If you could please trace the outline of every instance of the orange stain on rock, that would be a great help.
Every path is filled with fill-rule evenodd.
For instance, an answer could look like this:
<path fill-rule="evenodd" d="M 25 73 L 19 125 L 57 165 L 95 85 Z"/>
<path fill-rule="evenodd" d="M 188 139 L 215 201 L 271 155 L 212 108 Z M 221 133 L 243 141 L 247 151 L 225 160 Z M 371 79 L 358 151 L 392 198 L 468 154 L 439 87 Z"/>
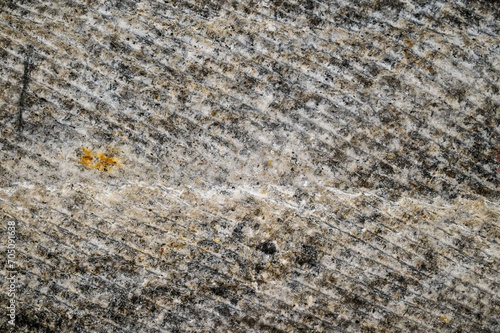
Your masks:
<path fill-rule="evenodd" d="M 89 148 L 82 147 L 83 153 L 81 157 L 79 162 L 88 167 L 99 170 L 105 172 L 110 172 L 114 166 L 120 166 L 121 164 L 113 158 L 108 157 L 101 153 L 97 153 L 93 152 Z"/>

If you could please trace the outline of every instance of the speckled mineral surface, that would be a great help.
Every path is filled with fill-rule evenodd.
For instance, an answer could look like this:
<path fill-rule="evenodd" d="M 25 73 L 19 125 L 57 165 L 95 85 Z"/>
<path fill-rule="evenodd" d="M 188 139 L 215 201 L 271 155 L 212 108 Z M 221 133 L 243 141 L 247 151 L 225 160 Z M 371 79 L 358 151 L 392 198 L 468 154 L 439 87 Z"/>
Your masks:
<path fill-rule="evenodd" d="M 0 0 L 0 215 L 1 249 L 0 332 L 500 332 L 500 7 L 498 1 L 346 0 L 271 1 L 121 0 Z"/>

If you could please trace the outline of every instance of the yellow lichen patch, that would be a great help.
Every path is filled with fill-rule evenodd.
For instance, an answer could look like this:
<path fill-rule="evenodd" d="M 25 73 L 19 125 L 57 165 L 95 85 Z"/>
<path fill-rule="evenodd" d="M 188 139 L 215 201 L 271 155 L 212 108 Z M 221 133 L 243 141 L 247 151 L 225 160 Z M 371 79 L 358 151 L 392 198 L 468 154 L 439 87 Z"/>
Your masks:
<path fill-rule="evenodd" d="M 450 319 L 448 317 L 444 316 L 440 316 L 441 321 L 445 323 L 449 323 L 450 321 Z"/>
<path fill-rule="evenodd" d="M 110 172 L 114 166 L 120 166 L 120 163 L 116 160 L 105 155 L 101 153 L 95 153 L 90 149 L 82 147 L 83 154 L 81 156 L 79 162 L 88 167 L 99 170 L 105 172 Z"/>

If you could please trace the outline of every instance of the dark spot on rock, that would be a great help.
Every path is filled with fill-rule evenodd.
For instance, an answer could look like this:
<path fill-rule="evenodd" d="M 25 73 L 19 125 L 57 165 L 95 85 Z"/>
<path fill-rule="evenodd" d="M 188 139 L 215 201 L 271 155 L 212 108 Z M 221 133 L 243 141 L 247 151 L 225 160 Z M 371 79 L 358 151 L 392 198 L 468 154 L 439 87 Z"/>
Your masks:
<path fill-rule="evenodd" d="M 254 269 L 256 273 L 257 274 L 258 274 L 264 269 L 264 265 L 261 263 L 257 263 L 256 265 L 255 263 Z"/>
<path fill-rule="evenodd" d="M 266 242 L 262 243 L 257 246 L 257 250 L 258 250 L 268 255 L 274 255 L 277 251 L 275 244 L 272 242 Z"/>
<path fill-rule="evenodd" d="M 355 294 L 352 294 L 348 293 L 344 295 L 344 299 L 345 303 L 351 304 L 354 308 L 358 308 L 364 305 L 365 303 L 361 298 L 361 297 Z"/>
<path fill-rule="evenodd" d="M 225 286 L 221 285 L 211 288 L 212 293 L 218 296 L 224 297 L 228 295 L 228 290 Z"/>
<path fill-rule="evenodd" d="M 240 239 L 244 237 L 243 228 L 244 230 L 245 224 L 246 223 L 240 223 L 233 229 L 232 236 L 233 238 Z"/>
<path fill-rule="evenodd" d="M 301 253 L 297 256 L 297 263 L 302 266 L 304 265 L 308 265 L 313 266 L 317 264 L 317 259 L 318 253 L 317 249 L 313 246 L 308 245 L 304 245 L 303 244 Z"/>

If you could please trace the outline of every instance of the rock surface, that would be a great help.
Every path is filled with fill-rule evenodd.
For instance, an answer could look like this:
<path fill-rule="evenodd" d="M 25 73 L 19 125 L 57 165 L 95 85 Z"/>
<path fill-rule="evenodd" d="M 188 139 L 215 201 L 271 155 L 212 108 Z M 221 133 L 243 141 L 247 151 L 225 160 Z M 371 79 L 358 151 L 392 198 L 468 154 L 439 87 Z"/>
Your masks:
<path fill-rule="evenodd" d="M 92 0 L 0 1 L 0 212 L 2 245 L 7 244 L 7 223 L 16 222 L 17 301 L 16 328 L 9 326 L 4 310 L 10 302 L 5 282 L 0 292 L 0 331 L 24 332 L 499 332 L 500 210 L 500 10 L 495 1 L 422 1 L 418 0 L 342 1 L 170 1 Z M 2 277 L 6 278 L 6 251 L 2 251 Z"/>

